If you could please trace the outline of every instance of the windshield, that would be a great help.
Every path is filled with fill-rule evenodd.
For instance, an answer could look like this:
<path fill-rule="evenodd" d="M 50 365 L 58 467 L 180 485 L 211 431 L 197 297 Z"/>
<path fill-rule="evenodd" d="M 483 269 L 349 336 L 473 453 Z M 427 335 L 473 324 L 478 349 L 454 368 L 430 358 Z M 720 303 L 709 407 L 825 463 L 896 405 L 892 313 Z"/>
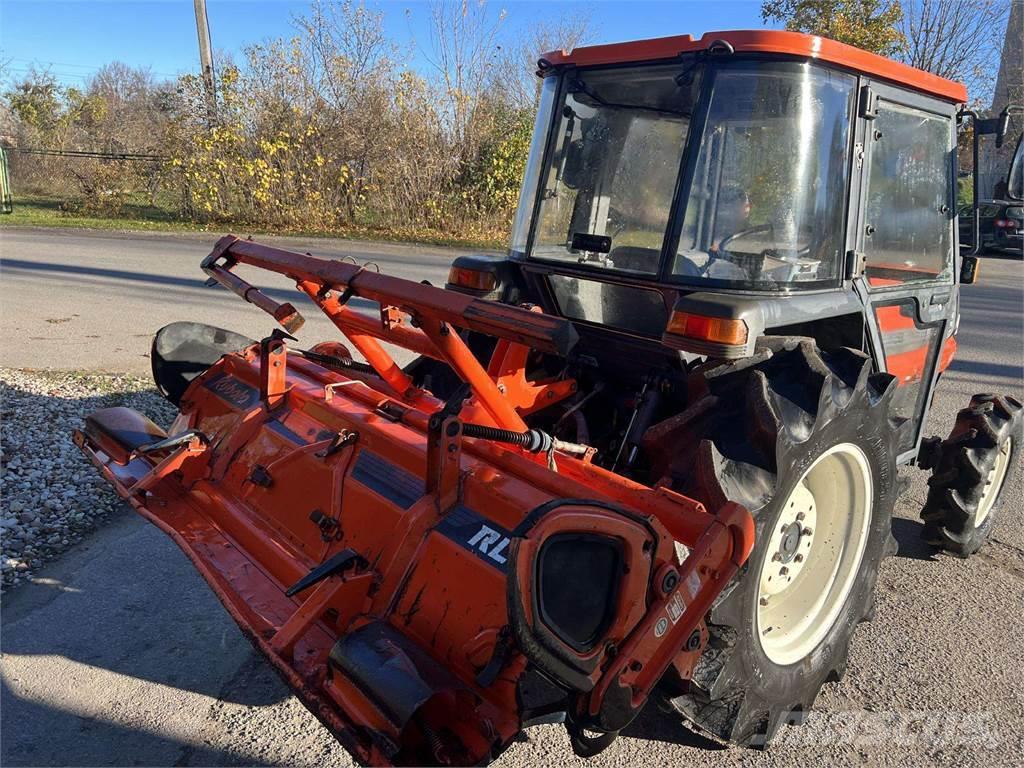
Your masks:
<path fill-rule="evenodd" d="M 842 259 L 848 171 L 849 131 L 852 120 L 855 77 L 804 64 L 744 65 L 716 72 L 707 119 L 688 194 L 685 216 L 673 269 L 680 277 L 771 288 L 790 283 L 828 283 L 837 278 Z"/>
<path fill-rule="evenodd" d="M 567 260 L 595 266 L 649 274 L 657 271 L 694 103 L 699 89 L 699 71 L 691 58 L 672 65 L 580 72 L 570 75 L 544 180 L 532 253 L 535 258 Z"/>
<path fill-rule="evenodd" d="M 578 266 L 650 275 L 658 273 L 664 251 L 675 254 L 664 268 L 679 281 L 749 288 L 812 287 L 836 281 L 842 265 L 850 144 L 857 78 L 809 63 L 730 60 L 716 63 L 712 72 L 691 57 L 666 65 L 598 69 L 569 72 L 553 110 L 557 121 L 540 179 L 540 198 L 529 257 L 568 262 Z M 706 118 L 689 130 L 702 97 L 706 106 Z"/>

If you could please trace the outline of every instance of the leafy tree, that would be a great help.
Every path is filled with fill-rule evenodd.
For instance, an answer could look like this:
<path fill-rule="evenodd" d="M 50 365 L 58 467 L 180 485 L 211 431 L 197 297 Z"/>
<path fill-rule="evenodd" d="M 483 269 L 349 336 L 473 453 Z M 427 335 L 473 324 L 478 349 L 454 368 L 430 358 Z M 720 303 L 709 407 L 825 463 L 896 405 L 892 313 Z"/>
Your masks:
<path fill-rule="evenodd" d="M 904 15 L 899 0 L 764 0 L 761 9 L 762 19 L 767 22 L 782 22 L 788 30 L 797 31 L 818 35 L 886 56 L 898 54 L 904 46 L 904 37 L 899 28 Z"/>

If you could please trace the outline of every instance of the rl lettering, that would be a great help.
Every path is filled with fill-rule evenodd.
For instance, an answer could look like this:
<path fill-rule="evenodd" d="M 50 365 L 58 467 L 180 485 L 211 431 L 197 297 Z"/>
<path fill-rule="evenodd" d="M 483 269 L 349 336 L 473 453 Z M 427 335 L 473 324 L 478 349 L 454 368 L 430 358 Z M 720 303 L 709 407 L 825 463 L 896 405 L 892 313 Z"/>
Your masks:
<path fill-rule="evenodd" d="M 474 547 L 494 561 L 500 564 L 506 564 L 506 559 L 502 553 L 507 549 L 510 539 L 486 525 L 482 525 L 480 529 L 468 542 L 469 546 Z"/>

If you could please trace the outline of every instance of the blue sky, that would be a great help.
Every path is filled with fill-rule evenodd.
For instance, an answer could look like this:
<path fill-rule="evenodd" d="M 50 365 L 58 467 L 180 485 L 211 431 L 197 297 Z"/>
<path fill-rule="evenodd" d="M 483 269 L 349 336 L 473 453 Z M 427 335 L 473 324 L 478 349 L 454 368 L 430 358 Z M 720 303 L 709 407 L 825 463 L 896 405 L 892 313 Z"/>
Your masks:
<path fill-rule="evenodd" d="M 10 77 L 17 78 L 33 63 L 48 67 L 62 82 L 79 85 L 100 66 L 113 60 L 148 68 L 159 78 L 196 70 L 198 54 L 192 0 L 94 2 L 45 0 L 0 0 L 0 61 L 6 62 Z M 682 0 L 654 2 L 599 0 L 587 2 L 515 0 L 489 1 L 492 13 L 505 9 L 507 30 L 528 26 L 537 19 L 553 20 L 563 15 L 589 11 L 595 31 L 594 42 L 606 42 L 689 33 L 696 35 L 715 30 L 764 27 L 759 14 L 760 0 Z M 208 12 L 214 49 L 235 54 L 247 44 L 292 34 L 291 18 L 309 7 L 307 0 L 208 0 Z M 384 11 L 387 34 L 409 52 L 412 66 L 422 65 L 415 41 L 425 41 L 430 7 L 422 0 L 366 4 Z"/>

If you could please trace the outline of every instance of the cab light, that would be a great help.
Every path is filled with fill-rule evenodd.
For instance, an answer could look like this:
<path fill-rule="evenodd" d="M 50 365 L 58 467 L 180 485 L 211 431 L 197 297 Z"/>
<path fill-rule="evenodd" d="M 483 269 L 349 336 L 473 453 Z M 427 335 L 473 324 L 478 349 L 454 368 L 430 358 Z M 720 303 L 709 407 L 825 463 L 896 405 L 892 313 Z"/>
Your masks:
<path fill-rule="evenodd" d="M 452 266 L 449 273 L 448 284 L 477 291 L 493 291 L 497 285 L 497 279 L 494 273 L 488 271 L 469 269 L 470 268 Z"/>
<path fill-rule="evenodd" d="M 733 345 L 739 345 L 746 344 L 748 337 L 748 330 L 745 321 L 737 319 L 717 318 L 680 312 L 673 312 L 670 318 L 666 329 L 666 333 L 698 340 Z"/>

